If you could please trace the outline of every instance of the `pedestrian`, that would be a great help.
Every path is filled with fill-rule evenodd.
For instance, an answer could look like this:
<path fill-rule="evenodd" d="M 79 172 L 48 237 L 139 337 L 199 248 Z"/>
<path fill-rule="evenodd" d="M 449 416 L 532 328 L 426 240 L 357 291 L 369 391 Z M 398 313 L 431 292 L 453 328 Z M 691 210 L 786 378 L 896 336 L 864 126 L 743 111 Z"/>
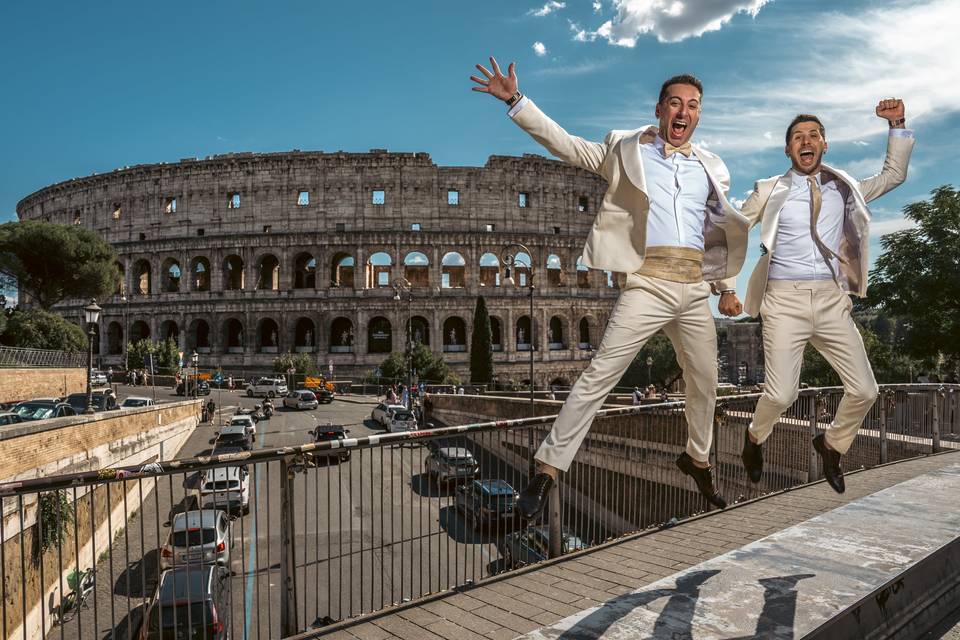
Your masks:
<path fill-rule="evenodd" d="M 626 274 L 626 279 L 598 351 L 571 390 L 551 430 L 536 453 L 538 471 L 521 493 L 516 508 L 525 519 L 536 517 L 546 505 L 548 495 L 559 474 L 569 468 L 599 408 L 644 344 L 662 328 L 675 347 L 686 382 L 687 444 L 676 463 L 684 474 L 691 476 L 703 498 L 721 509 L 727 504 L 714 487 L 710 461 L 717 379 L 717 334 L 709 302 L 711 292 L 722 293 L 710 284 L 736 275 L 742 267 L 746 250 L 748 222 L 728 201 L 729 172 L 719 156 L 690 142 L 699 121 L 703 91 L 701 82 L 690 74 L 671 77 L 662 84 L 655 108 L 658 124 L 635 129 L 611 131 L 601 144 L 570 135 L 520 92 L 513 62 L 505 76 L 491 57 L 492 70 L 476 65 L 484 77 L 472 76 L 475 91 L 485 92 L 507 103 L 507 116 L 559 159 L 605 178 L 609 185 L 582 253 L 583 266 Z"/>
<path fill-rule="evenodd" d="M 643 395 L 638 387 L 635 386 L 633 390 L 632 396 L 633 404 L 634 406 L 638 406 L 642 404 L 642 399 Z"/>

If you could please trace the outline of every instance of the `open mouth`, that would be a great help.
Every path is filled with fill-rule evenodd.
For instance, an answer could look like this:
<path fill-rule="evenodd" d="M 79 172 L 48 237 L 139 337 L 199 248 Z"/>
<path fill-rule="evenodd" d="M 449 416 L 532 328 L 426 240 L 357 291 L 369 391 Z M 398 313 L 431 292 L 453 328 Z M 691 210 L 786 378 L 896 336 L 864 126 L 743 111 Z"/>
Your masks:
<path fill-rule="evenodd" d="M 805 149 L 800 151 L 799 157 L 801 162 L 805 164 L 809 163 L 814 161 L 815 155 L 814 151 L 810 149 Z"/>
<path fill-rule="evenodd" d="M 683 120 L 679 119 L 672 121 L 670 128 L 671 137 L 675 138 L 679 138 L 683 137 L 688 126 L 687 122 Z"/>

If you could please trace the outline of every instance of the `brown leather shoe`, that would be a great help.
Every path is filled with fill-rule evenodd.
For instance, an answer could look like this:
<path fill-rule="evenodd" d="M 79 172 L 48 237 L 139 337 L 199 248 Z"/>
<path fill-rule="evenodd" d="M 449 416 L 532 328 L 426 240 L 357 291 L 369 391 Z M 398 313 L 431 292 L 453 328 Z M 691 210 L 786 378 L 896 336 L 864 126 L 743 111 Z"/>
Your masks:
<path fill-rule="evenodd" d="M 518 512 L 522 518 L 529 520 L 536 518 L 543 510 L 547 504 L 549 491 L 553 487 L 554 482 L 551 476 L 542 472 L 536 473 L 528 485 L 520 492 L 516 507 Z"/>
<path fill-rule="evenodd" d="M 763 465 L 763 458 L 762 445 L 754 443 L 750 438 L 749 433 L 749 427 L 744 431 L 744 443 L 741 457 L 746 471 L 751 482 L 755 484 L 759 483 L 762 477 Z"/>
<path fill-rule="evenodd" d="M 842 470 L 840 466 L 841 453 L 827 447 L 825 440 L 825 436 L 822 432 L 813 439 L 813 445 L 815 449 L 820 456 L 825 478 L 830 486 L 839 494 L 845 493 L 845 483 Z"/>
<path fill-rule="evenodd" d="M 727 505 L 726 501 L 715 489 L 713 485 L 711 470 L 710 468 L 700 468 L 695 465 L 692 458 L 684 451 L 677 459 L 676 464 L 681 471 L 693 478 L 700 493 L 709 503 L 720 509 L 724 509 Z"/>

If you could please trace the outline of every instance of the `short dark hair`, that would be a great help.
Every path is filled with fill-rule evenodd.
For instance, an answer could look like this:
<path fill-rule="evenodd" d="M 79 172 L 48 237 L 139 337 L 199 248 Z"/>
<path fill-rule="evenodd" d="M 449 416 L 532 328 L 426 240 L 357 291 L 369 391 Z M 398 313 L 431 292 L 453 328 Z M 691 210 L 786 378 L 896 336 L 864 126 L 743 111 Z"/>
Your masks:
<path fill-rule="evenodd" d="M 675 84 L 686 84 L 694 87 L 699 91 L 702 100 L 703 92 L 702 82 L 694 76 L 687 74 L 681 74 L 670 78 L 665 81 L 662 86 L 659 94 L 658 103 L 662 103 L 666 97 L 668 87 Z"/>
<path fill-rule="evenodd" d="M 810 114 L 798 114 L 792 120 L 786 131 L 785 138 L 785 144 L 789 144 L 790 137 L 793 127 L 799 123 L 808 122 L 813 122 L 817 124 L 822 138 L 825 138 L 825 130 L 824 126 L 817 116 Z"/>

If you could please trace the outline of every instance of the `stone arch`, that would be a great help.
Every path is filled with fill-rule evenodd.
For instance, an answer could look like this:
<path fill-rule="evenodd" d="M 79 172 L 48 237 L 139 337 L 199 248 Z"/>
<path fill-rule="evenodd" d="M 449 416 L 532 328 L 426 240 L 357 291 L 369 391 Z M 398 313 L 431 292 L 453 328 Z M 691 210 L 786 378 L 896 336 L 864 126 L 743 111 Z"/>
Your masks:
<path fill-rule="evenodd" d="M 366 264 L 366 269 L 365 288 L 385 288 L 391 286 L 393 259 L 387 252 L 379 251 L 371 255 Z"/>
<path fill-rule="evenodd" d="M 509 265 L 510 271 L 510 276 L 513 280 L 513 286 L 523 288 L 529 287 L 530 282 L 530 265 L 532 264 L 530 256 L 525 252 L 522 251 L 515 254 L 513 264 Z"/>
<path fill-rule="evenodd" d="M 245 264 L 242 258 L 237 255 L 233 254 L 227 256 L 223 262 L 223 266 L 224 290 L 241 290 L 245 288 Z"/>
<path fill-rule="evenodd" d="M 134 274 L 134 294 L 144 296 L 150 295 L 152 290 L 152 274 L 150 262 L 145 259 L 140 259 L 135 262 L 133 276 Z"/>
<path fill-rule="evenodd" d="M 294 272 L 294 278 L 293 289 L 312 289 L 316 288 L 316 270 L 317 262 L 313 255 L 307 252 L 301 252 L 295 257 L 293 266 Z"/>
<path fill-rule="evenodd" d="M 335 318 L 331 323 L 330 328 L 329 353 L 353 353 L 354 331 L 352 320 L 343 316 Z"/>
<path fill-rule="evenodd" d="M 107 331 L 107 353 L 110 355 L 116 355 L 122 353 L 124 343 L 123 328 L 120 322 L 113 321 L 109 323 Z"/>
<path fill-rule="evenodd" d="M 164 341 L 171 338 L 179 345 L 179 327 L 176 321 L 168 319 L 162 322 L 160 326 L 159 336 L 159 340 Z"/>
<path fill-rule="evenodd" d="M 412 316 L 409 321 L 410 327 L 410 341 L 414 344 L 422 344 L 430 348 L 430 323 L 424 316 Z"/>
<path fill-rule="evenodd" d="M 563 278 L 562 263 L 560 257 L 555 254 L 550 254 L 546 261 L 546 281 L 548 286 L 555 287 L 561 287 L 563 284 Z"/>
<path fill-rule="evenodd" d="M 256 289 L 261 290 L 279 290 L 280 286 L 280 260 L 274 255 L 269 253 L 261 256 L 257 262 L 257 278 Z"/>
<path fill-rule="evenodd" d="M 488 252 L 481 255 L 479 262 L 479 283 L 481 287 L 497 287 L 501 286 L 500 271 L 500 260 L 495 254 Z"/>
<path fill-rule="evenodd" d="M 180 291 L 180 285 L 182 277 L 182 270 L 179 261 L 175 258 L 166 258 L 162 266 L 161 275 L 161 290 L 164 292 L 175 293 Z"/>
<path fill-rule="evenodd" d="M 149 324 L 142 320 L 135 320 L 130 327 L 130 342 L 134 343 L 140 340 L 150 339 L 151 335 Z"/>
<path fill-rule="evenodd" d="M 550 383 L 550 388 L 569 388 L 570 384 L 566 377 L 558 376 L 553 379 Z"/>
<path fill-rule="evenodd" d="M 464 288 L 466 285 L 466 262 L 463 257 L 459 252 L 453 251 L 445 254 L 442 259 L 441 266 L 441 287 L 446 289 L 453 288 Z"/>
<path fill-rule="evenodd" d="M 559 315 L 553 315 L 549 321 L 547 341 L 549 350 L 561 350 L 567 348 L 566 323 L 565 319 Z"/>
<path fill-rule="evenodd" d="M 443 322 L 442 338 L 443 352 L 463 352 L 467 351 L 466 335 L 466 324 L 462 317 L 456 316 L 450 316 Z"/>
<path fill-rule="evenodd" d="M 515 327 L 515 334 L 517 349 L 519 351 L 528 351 L 534 343 L 533 340 L 532 323 L 529 315 L 523 315 L 517 319 Z"/>
<path fill-rule="evenodd" d="M 245 336 L 244 327 L 241 321 L 236 318 L 229 318 L 224 322 L 222 331 L 223 343 L 226 353 L 243 353 L 245 345 Z"/>
<path fill-rule="evenodd" d="M 493 351 L 503 351 L 503 325 L 501 320 L 498 316 L 489 315 L 491 332 L 491 346 Z"/>
<path fill-rule="evenodd" d="M 294 331 L 295 351 L 300 352 L 312 352 L 316 345 L 316 326 L 313 320 L 307 317 L 299 317 L 296 322 Z"/>
<path fill-rule="evenodd" d="M 579 256 L 576 263 L 577 275 L 577 288 L 590 288 L 589 268 L 582 263 L 582 256 Z"/>
<path fill-rule="evenodd" d="M 386 317 L 381 316 L 377 316 L 368 321 L 367 334 L 367 353 L 390 353 L 392 349 L 392 326 L 390 322 Z"/>
<path fill-rule="evenodd" d="M 125 295 L 126 291 L 126 267 L 121 261 L 115 262 L 115 267 L 119 275 L 119 280 L 115 292 L 116 295 Z"/>
<path fill-rule="evenodd" d="M 259 353 L 279 353 L 280 339 L 279 327 L 276 321 L 271 318 L 262 318 L 258 324 L 257 337 L 257 345 Z"/>
<path fill-rule="evenodd" d="M 417 251 L 410 251 L 404 258 L 404 276 L 412 286 L 419 287 L 425 287 L 429 286 L 429 259 L 423 252 Z"/>
<path fill-rule="evenodd" d="M 204 256 L 197 256 L 192 259 L 190 264 L 191 282 L 192 291 L 199 292 L 203 292 L 210 291 L 211 285 L 211 271 L 209 259 Z"/>
<path fill-rule="evenodd" d="M 350 254 L 343 252 L 337 252 L 331 260 L 330 287 L 354 288 L 355 268 L 355 259 Z"/>
<path fill-rule="evenodd" d="M 210 337 L 210 325 L 205 319 L 194 319 L 190 324 L 188 328 L 188 349 L 197 351 L 199 353 L 209 353 L 211 348 Z"/>
<path fill-rule="evenodd" d="M 583 316 L 578 323 L 578 347 L 581 349 L 594 349 L 596 330 L 595 323 L 590 316 Z"/>

